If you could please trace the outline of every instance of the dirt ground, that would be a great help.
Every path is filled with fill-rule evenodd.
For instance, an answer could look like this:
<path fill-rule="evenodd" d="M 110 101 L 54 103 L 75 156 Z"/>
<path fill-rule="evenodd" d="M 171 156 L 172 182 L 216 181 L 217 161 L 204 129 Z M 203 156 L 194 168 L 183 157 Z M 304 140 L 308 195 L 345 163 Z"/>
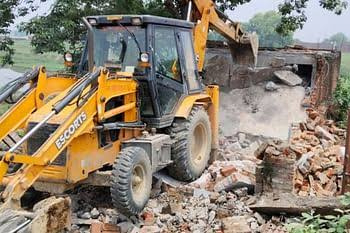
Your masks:
<path fill-rule="evenodd" d="M 300 106 L 305 94 L 305 90 L 302 86 L 291 87 L 283 85 L 280 85 L 278 90 L 271 92 L 265 90 L 265 83 L 260 83 L 249 88 L 243 89 L 236 89 L 229 92 L 221 92 L 220 107 L 220 126 L 221 131 L 224 136 L 234 135 L 240 132 L 271 138 L 279 138 L 283 140 L 288 138 L 290 125 L 294 122 L 298 122 L 305 121 L 306 117 L 305 110 Z"/>

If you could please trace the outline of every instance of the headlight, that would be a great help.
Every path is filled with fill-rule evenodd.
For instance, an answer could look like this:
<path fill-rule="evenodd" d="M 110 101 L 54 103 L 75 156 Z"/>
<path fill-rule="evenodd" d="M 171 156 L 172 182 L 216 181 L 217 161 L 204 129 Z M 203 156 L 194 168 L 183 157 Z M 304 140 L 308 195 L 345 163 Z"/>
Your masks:
<path fill-rule="evenodd" d="M 72 62 L 73 61 L 73 57 L 72 54 L 67 52 L 67 53 L 64 54 L 64 60 L 67 62 Z"/>
<path fill-rule="evenodd" d="M 91 25 L 97 25 L 97 20 L 94 18 L 89 18 L 88 21 Z"/>
<path fill-rule="evenodd" d="M 135 26 L 139 26 L 142 25 L 142 19 L 139 17 L 135 17 L 131 19 L 131 24 Z"/>
<path fill-rule="evenodd" d="M 149 61 L 149 55 L 146 53 L 141 53 L 140 58 L 141 62 L 148 63 Z"/>

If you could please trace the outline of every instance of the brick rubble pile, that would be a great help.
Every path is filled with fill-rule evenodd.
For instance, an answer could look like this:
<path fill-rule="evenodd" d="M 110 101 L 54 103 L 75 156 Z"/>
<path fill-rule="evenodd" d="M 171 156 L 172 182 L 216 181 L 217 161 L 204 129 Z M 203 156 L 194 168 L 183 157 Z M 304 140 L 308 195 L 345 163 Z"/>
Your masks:
<path fill-rule="evenodd" d="M 341 144 L 344 140 L 345 135 L 345 131 L 339 128 L 330 120 L 326 120 L 316 111 L 312 109 L 307 109 L 308 118 L 306 122 L 292 125 L 291 134 L 289 142 L 284 142 L 276 140 L 270 142 L 263 145 L 255 152 L 258 159 L 275 158 L 281 158 L 281 161 L 295 161 L 292 173 L 293 179 L 293 192 L 304 197 L 309 196 L 326 197 L 335 196 L 340 193 L 342 180 L 345 149 Z M 281 173 L 280 177 L 284 176 Z"/>

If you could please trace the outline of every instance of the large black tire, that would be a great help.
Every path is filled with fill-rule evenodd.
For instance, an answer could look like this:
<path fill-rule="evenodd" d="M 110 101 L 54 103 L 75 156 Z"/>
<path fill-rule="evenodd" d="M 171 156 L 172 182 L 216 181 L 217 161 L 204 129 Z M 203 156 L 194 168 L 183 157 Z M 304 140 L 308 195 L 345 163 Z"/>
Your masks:
<path fill-rule="evenodd" d="M 204 108 L 200 106 L 195 106 L 187 119 L 176 119 L 170 128 L 168 128 L 168 132 L 172 138 L 173 142 L 171 150 L 171 154 L 173 162 L 168 168 L 170 175 L 176 179 L 183 181 L 193 181 L 201 175 L 208 164 L 211 150 L 211 141 L 212 139 L 210 123 L 208 115 Z"/>
<path fill-rule="evenodd" d="M 111 181 L 111 195 L 114 206 L 118 211 L 126 216 L 131 216 L 140 213 L 148 202 L 150 195 L 152 183 L 152 170 L 150 160 L 145 150 L 138 147 L 127 147 L 120 152 L 113 166 Z"/>

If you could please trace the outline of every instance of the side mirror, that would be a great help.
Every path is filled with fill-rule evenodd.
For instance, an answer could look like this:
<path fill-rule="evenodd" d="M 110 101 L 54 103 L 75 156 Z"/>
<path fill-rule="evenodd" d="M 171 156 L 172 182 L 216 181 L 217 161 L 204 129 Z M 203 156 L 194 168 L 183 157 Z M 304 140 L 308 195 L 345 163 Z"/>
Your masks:
<path fill-rule="evenodd" d="M 74 63 L 73 62 L 73 55 L 71 53 L 67 52 L 64 54 L 64 65 L 67 67 L 73 67 Z"/>

